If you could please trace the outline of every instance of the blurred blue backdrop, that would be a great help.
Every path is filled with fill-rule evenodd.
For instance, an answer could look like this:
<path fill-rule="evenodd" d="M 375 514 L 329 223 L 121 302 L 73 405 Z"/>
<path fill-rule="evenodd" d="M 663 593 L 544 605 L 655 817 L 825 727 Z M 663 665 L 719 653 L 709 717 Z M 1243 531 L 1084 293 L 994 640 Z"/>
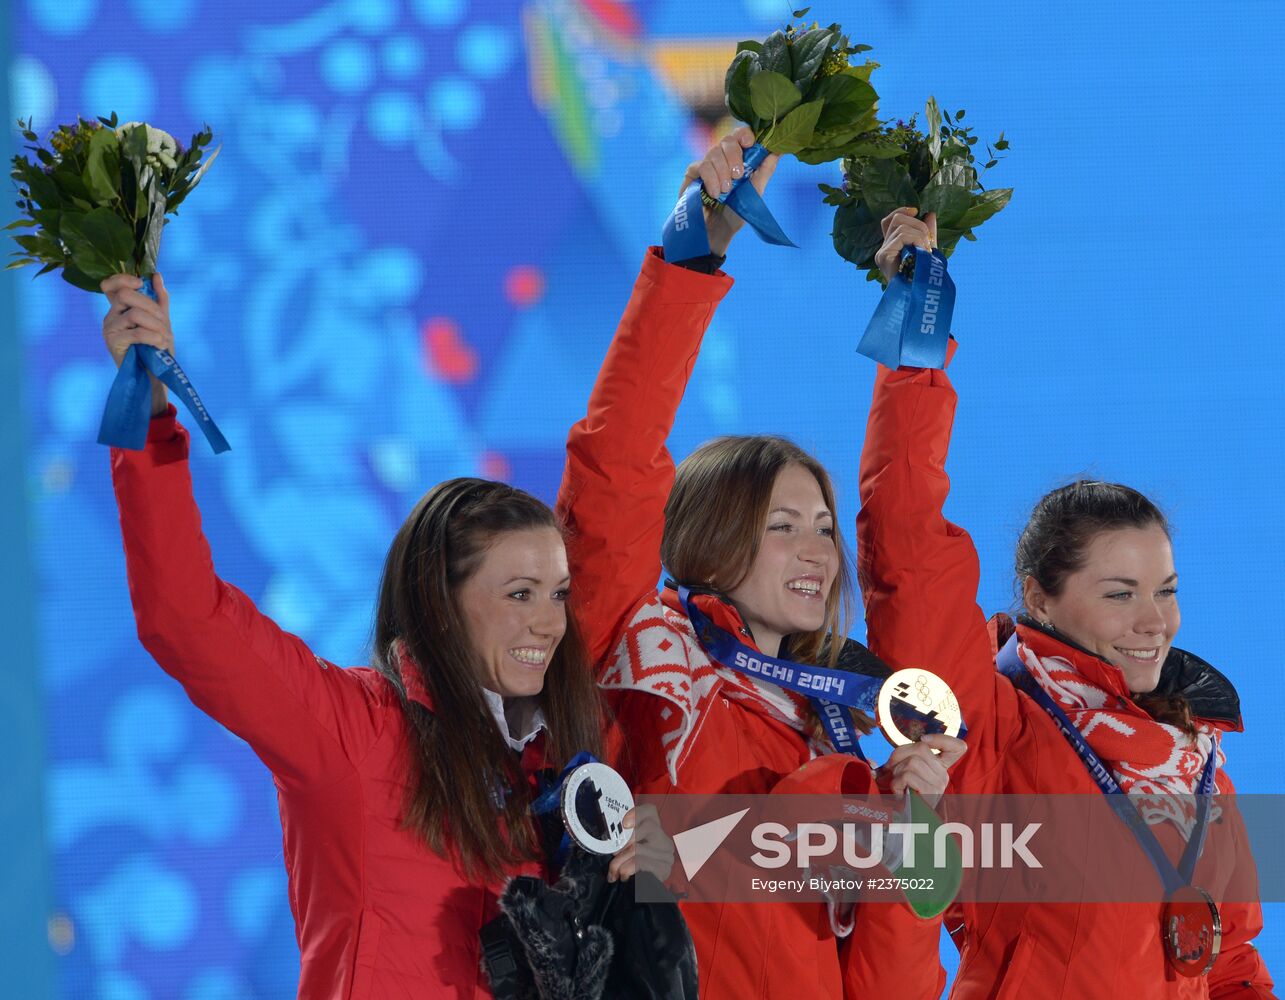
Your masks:
<path fill-rule="evenodd" d="M 732 42 L 765 33 L 789 18 L 786 0 L 276 0 L 16 0 L 9 8 L 9 118 L 32 116 L 39 133 L 81 114 L 150 120 L 184 139 L 208 122 L 223 153 L 161 245 L 180 357 L 234 447 L 217 460 L 195 442 L 197 492 L 220 571 L 327 658 L 364 663 L 380 559 L 400 520 L 428 485 L 462 473 L 509 479 L 552 500 L 567 428 L 579 415 L 646 246 L 656 240 L 686 164 L 706 147 Z M 1154 495 L 1173 517 L 1185 615 L 1181 640 L 1239 682 L 1248 733 L 1227 739 L 1231 771 L 1243 791 L 1282 791 L 1279 751 L 1282 520 L 1276 506 L 1285 475 L 1280 395 L 1285 359 L 1271 304 L 1281 271 L 1271 249 L 1284 221 L 1277 181 L 1285 153 L 1281 87 L 1285 24 L 1276 0 L 1152 4 L 871 1 L 815 4 L 809 17 L 838 21 L 873 49 L 884 115 L 908 118 L 933 93 L 990 139 L 1005 129 L 1013 152 L 987 179 L 1017 189 L 1012 205 L 955 256 L 958 412 L 950 515 L 972 531 L 983 555 L 983 606 L 994 611 L 1012 604 L 1011 547 L 1038 495 L 1079 472 L 1125 481 Z M 10 581 L 15 629 L 37 637 L 35 656 L 10 661 L 15 691 L 34 684 L 45 722 L 0 733 L 9 765 L 45 778 L 26 800 L 24 873 L 49 887 L 6 896 L 6 926 L 37 927 L 53 963 L 15 936 L 0 940 L 0 969 L 30 968 L 30 998 L 223 1000 L 292 996 L 298 970 L 272 782 L 248 748 L 192 708 L 135 641 L 105 451 L 93 442 L 112 368 L 98 334 L 104 299 L 27 271 L 3 279 L 17 311 L 1 358 L 22 403 L 9 468 L 23 470 L 26 507 L 11 497 L 4 546 L 35 566 L 35 622 L 22 607 L 21 558 Z M 727 267 L 738 283 L 715 319 L 672 442 L 677 456 L 718 432 L 790 433 L 834 470 L 849 524 L 872 366 L 852 351 L 878 295 L 830 246 L 831 215 L 814 186 L 836 171 L 787 162 L 769 198 L 800 251 L 737 240 Z M 1285 973 L 1280 907 L 1270 907 L 1261 946 L 1277 976 Z"/>

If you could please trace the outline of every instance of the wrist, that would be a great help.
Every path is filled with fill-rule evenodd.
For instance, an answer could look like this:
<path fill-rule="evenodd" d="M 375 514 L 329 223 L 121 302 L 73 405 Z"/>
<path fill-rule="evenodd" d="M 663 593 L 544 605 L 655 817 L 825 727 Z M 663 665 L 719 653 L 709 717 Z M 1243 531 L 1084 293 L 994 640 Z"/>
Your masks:
<path fill-rule="evenodd" d="M 167 411 L 169 406 L 167 392 L 165 386 L 153 376 L 151 384 L 151 417 L 154 418 L 163 414 Z"/>

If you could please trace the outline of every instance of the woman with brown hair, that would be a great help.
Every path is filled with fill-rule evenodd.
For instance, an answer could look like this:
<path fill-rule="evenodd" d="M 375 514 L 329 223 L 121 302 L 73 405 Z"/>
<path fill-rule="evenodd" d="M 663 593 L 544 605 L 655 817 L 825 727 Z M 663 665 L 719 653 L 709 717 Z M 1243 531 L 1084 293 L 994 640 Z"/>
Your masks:
<path fill-rule="evenodd" d="M 1051 804 L 1057 795 L 1103 796 L 1112 809 L 1095 828 L 1090 802 L 1075 812 L 1085 825 L 1055 828 L 1040 859 L 1062 890 L 1057 899 L 1013 898 L 1018 879 L 1005 883 L 1006 895 L 962 902 L 951 924 L 962 954 L 952 996 L 964 1000 L 1019 997 L 1261 998 L 1273 996 L 1270 976 L 1252 941 L 1262 927 L 1261 907 L 1253 900 L 1254 866 L 1244 825 L 1225 802 L 1233 787 L 1223 768 L 1222 735 L 1242 728 L 1237 694 L 1230 681 L 1206 661 L 1173 645 L 1180 621 L 1174 554 L 1166 518 L 1144 494 L 1119 484 L 1077 480 L 1041 498 L 1021 535 L 1015 559 L 1024 612 L 1016 623 L 1000 615 L 989 624 L 976 603 L 979 561 L 969 534 L 942 515 L 950 484 L 945 469 L 956 402 L 955 390 L 943 369 L 879 368 L 862 456 L 858 554 L 871 649 L 890 664 L 932 668 L 952 685 L 969 725 L 969 752 L 953 777 L 955 791 L 986 794 L 998 805 L 1008 793 Z M 933 222 L 902 209 L 884 221 L 886 240 L 877 258 L 888 274 L 908 242 L 931 241 Z"/>
<path fill-rule="evenodd" d="M 806 697 L 731 668 L 705 652 L 678 589 L 656 586 L 663 565 L 702 616 L 762 654 L 883 675 L 886 669 L 856 644 L 844 641 L 851 590 L 830 478 L 816 459 L 783 438 L 758 436 L 723 438 L 705 444 L 675 469 L 665 444 L 706 328 L 732 280 L 717 269 L 740 221 L 730 212 L 704 209 L 711 255 L 674 264 L 657 247 L 649 251 L 592 393 L 586 417 L 572 428 L 558 508 L 567 525 L 569 559 L 577 581 L 576 613 L 630 750 L 632 782 L 639 793 L 769 793 L 819 756 L 834 753 Z M 819 902 L 685 904 L 684 910 L 697 950 L 702 997 L 936 996 L 943 981 L 935 958 L 939 923 L 917 920 L 897 905 L 851 911 Z M 895 750 L 879 775 L 882 789 L 940 795 L 963 744 L 944 735 Z M 743 127 L 719 142 L 687 172 L 683 187 L 699 177 L 711 200 L 740 180 L 752 134 Z M 761 194 L 777 164 L 772 155 L 748 179 Z M 871 787 L 874 779 L 865 763 L 844 757 Z"/>
<path fill-rule="evenodd" d="M 193 703 L 247 742 L 272 772 L 281 810 L 285 859 L 301 957 L 299 998 L 359 1000 L 400 996 L 478 998 L 492 995 L 481 968 L 479 930 L 496 916 L 498 895 L 511 875 L 550 876 L 562 825 L 530 816 L 531 801 L 580 750 L 601 754 L 604 716 L 574 619 L 567 614 L 570 575 L 559 525 L 545 504 L 505 484 L 473 479 L 451 479 L 429 490 L 408 516 L 389 548 L 377 608 L 373 668 L 338 669 L 258 611 L 245 594 L 216 576 L 195 503 L 188 463 L 188 439 L 160 383 L 152 379 L 152 422 L 144 451 L 112 450 L 111 463 L 139 638 L 161 666 L 183 685 Z M 104 340 L 118 365 L 132 342 L 172 349 L 167 291 L 157 274 L 158 303 L 141 295 L 137 278 L 119 274 L 103 282 L 111 306 L 103 322 Z M 673 845 L 655 836 L 651 817 L 610 863 L 609 879 L 628 878 L 645 865 L 664 870 Z"/>

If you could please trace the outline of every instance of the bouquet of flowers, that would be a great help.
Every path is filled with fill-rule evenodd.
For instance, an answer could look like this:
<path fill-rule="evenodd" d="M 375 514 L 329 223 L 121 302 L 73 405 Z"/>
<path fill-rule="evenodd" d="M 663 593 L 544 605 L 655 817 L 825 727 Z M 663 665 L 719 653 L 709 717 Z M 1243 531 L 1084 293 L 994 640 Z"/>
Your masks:
<path fill-rule="evenodd" d="M 20 248 L 8 269 L 43 263 L 39 275 L 61 268 L 63 278 L 77 287 L 97 293 L 101 281 L 113 273 L 127 273 L 146 278 L 155 273 L 162 228 L 198 183 L 217 155 L 217 149 L 202 163 L 202 157 L 213 136 L 208 128 L 193 136 L 186 151 L 171 135 L 146 123 L 130 122 L 118 126 L 116 114 L 106 118 L 60 126 L 50 137 L 50 149 L 31 144 L 34 160 L 20 154 L 13 158 L 12 176 L 18 186 L 21 217 L 6 228 L 35 230 L 13 236 Z M 39 143 L 29 121 L 18 123 L 28 143 Z"/>
<path fill-rule="evenodd" d="M 876 127 L 875 109 L 878 98 L 868 79 L 878 63 L 851 64 L 851 57 L 871 49 L 867 45 L 852 45 L 837 23 L 824 28 L 814 22 L 810 27 L 791 24 L 769 35 L 765 41 L 742 41 L 727 72 L 725 84 L 727 106 L 731 114 L 751 127 L 759 144 L 772 153 L 791 153 L 804 162 L 818 164 L 839 158 L 854 139 Z M 792 12 L 794 17 L 802 18 L 810 8 Z"/>
<path fill-rule="evenodd" d="M 11 175 L 18 186 L 20 216 L 7 230 L 29 230 L 13 235 L 19 247 L 7 269 L 43 264 L 37 276 L 60 268 L 64 280 L 87 291 L 101 292 L 100 282 L 115 273 L 127 273 L 143 279 L 142 293 L 155 300 L 150 278 L 156 273 L 161 234 L 168 220 L 203 177 L 219 151 L 201 161 L 212 136 L 208 127 L 194 136 L 186 150 L 168 133 L 142 122 L 118 123 L 115 113 L 111 117 L 61 126 L 50 135 L 49 148 L 41 147 L 29 121 L 18 123 L 34 159 L 16 154 Z M 139 342 L 129 348 L 110 391 L 98 440 L 112 446 L 140 449 L 145 445 L 150 413 L 150 374 L 168 386 L 191 412 L 216 453 L 229 448 L 189 380 L 170 353 Z"/>
<path fill-rule="evenodd" d="M 751 127 L 757 140 L 744 154 L 744 174 L 714 201 L 696 180 L 687 186 L 665 224 L 662 237 L 666 259 L 674 263 L 710 252 L 700 205 L 718 209 L 724 204 L 742 218 L 766 243 L 794 246 L 752 185 L 745 183 L 770 153 L 790 153 L 807 163 L 823 163 L 840 157 L 847 144 L 876 125 L 874 110 L 878 98 L 868 79 L 877 64 L 851 65 L 851 57 L 870 48 L 851 44 L 837 23 L 824 28 L 815 23 L 810 27 L 791 24 L 760 41 L 741 41 L 724 80 L 728 111 Z M 806 15 L 808 8 L 792 12 L 797 19 Z"/>
<path fill-rule="evenodd" d="M 921 216 L 936 212 L 938 246 L 948 258 L 961 239 L 975 240 L 974 230 L 1004 208 L 1012 197 L 1012 188 L 984 189 L 979 176 L 996 166 L 1009 145 L 1002 132 L 996 142 L 987 145 L 987 160 L 979 166 L 974 149 L 979 139 L 962 122 L 967 112 L 961 109 L 952 116 L 930 98 L 926 104 L 927 134 L 918 128 L 915 119 L 882 125 L 857 138 L 844 151 L 842 188 L 821 184 L 826 203 L 837 206 L 833 234 L 835 248 L 841 256 L 867 271 L 867 279 L 886 283 L 873 258 L 884 240 L 880 220 L 899 207 L 917 207 Z M 905 262 L 913 269 L 913 255 Z"/>

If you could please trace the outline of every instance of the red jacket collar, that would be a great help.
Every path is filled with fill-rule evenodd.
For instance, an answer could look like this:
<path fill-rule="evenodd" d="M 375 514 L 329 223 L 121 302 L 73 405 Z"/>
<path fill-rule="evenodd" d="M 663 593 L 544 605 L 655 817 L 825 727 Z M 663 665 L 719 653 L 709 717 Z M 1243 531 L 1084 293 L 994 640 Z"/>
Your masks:
<path fill-rule="evenodd" d="M 394 644 L 398 673 L 404 690 L 408 699 L 419 703 L 431 712 L 434 710 L 433 702 L 423 682 L 421 670 L 410 655 L 403 641 L 397 640 Z"/>
<path fill-rule="evenodd" d="M 732 634 L 747 646 L 758 649 L 753 637 L 736 608 L 718 595 L 710 592 L 693 592 L 691 596 L 692 601 L 700 611 L 710 618 L 715 625 Z M 676 590 L 667 584 L 661 591 L 661 601 L 668 608 L 682 614 L 687 615 Z"/>
<path fill-rule="evenodd" d="M 1099 657 L 1046 631 L 1025 622 L 1018 622 L 1016 628 L 1019 640 L 1041 657 L 1058 657 L 1070 663 L 1077 673 L 1095 687 L 1132 703 L 1133 697 L 1129 690 L 1122 670 Z"/>

